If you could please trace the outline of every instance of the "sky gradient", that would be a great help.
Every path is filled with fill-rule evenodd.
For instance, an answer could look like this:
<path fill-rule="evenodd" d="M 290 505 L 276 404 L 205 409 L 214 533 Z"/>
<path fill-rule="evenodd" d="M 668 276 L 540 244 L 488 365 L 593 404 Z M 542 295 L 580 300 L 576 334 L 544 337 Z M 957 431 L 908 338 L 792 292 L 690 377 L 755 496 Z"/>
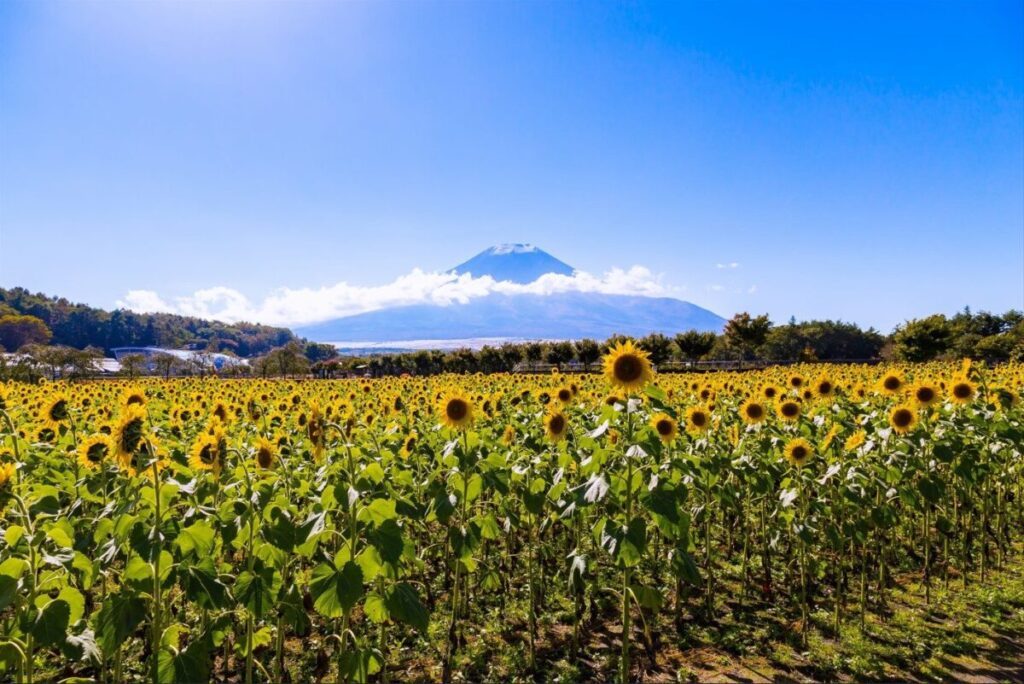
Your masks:
<path fill-rule="evenodd" d="M 1024 2 L 753 3 L 387 2 L 202 3 L 0 2 L 0 282 L 109 308 L 142 290 L 166 302 L 195 302 L 194 292 L 224 287 L 248 301 L 247 313 L 265 311 L 265 297 L 282 292 L 378 291 L 418 268 L 428 273 L 449 268 L 494 243 L 530 242 L 603 281 L 641 265 L 666 292 L 728 316 L 736 312 L 768 313 L 775 319 L 837 318 L 888 330 L 903 320 L 936 312 L 1024 307 Z"/>

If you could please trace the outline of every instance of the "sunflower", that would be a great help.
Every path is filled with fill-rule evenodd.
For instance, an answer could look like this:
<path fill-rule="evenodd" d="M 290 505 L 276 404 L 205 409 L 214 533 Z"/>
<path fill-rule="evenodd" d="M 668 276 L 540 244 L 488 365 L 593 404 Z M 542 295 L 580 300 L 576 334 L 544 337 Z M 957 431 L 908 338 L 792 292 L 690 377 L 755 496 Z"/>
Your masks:
<path fill-rule="evenodd" d="M 761 396 L 766 400 L 770 401 L 774 399 L 778 396 L 779 390 L 775 385 L 770 384 L 766 384 L 761 387 L 760 392 Z"/>
<path fill-rule="evenodd" d="M 915 401 L 919 406 L 924 407 L 929 406 L 938 400 L 939 396 L 939 392 L 937 388 L 927 383 L 921 382 L 912 387 L 911 394 Z"/>
<path fill-rule="evenodd" d="M 403 456 L 408 457 L 414 453 L 418 443 L 418 438 L 416 433 L 411 433 L 405 437 L 402 444 L 401 453 Z"/>
<path fill-rule="evenodd" d="M 306 424 L 306 429 L 307 435 L 313 447 L 314 456 L 318 461 L 324 453 L 326 439 L 326 422 L 319 404 L 314 401 L 311 405 L 308 420 Z"/>
<path fill-rule="evenodd" d="M 501 441 L 504 446 L 511 446 L 514 441 L 516 435 L 515 428 L 511 425 L 506 425 L 503 431 Z"/>
<path fill-rule="evenodd" d="M 155 436 L 151 435 L 141 441 L 138 448 L 127 461 L 122 463 L 123 468 L 133 477 L 141 472 L 152 478 L 154 466 L 158 472 L 165 467 L 164 450 L 162 445 Z"/>
<path fill-rule="evenodd" d="M 563 387 L 558 389 L 556 394 L 558 401 L 564 404 L 569 404 L 572 400 L 574 395 L 571 389 L 567 387 Z"/>
<path fill-rule="evenodd" d="M 212 415 L 221 421 L 226 426 L 229 422 L 231 413 L 227 405 L 221 401 L 217 401 L 212 410 Z"/>
<path fill-rule="evenodd" d="M 130 461 L 132 455 L 138 448 L 144 437 L 144 426 L 146 418 L 146 411 L 141 405 L 133 404 L 124 407 L 118 422 L 114 427 L 112 434 L 115 456 L 123 463 Z"/>
<path fill-rule="evenodd" d="M 894 394 L 900 391 L 904 384 L 902 377 L 898 374 L 894 372 L 889 372 L 880 380 L 880 386 L 883 391 L 888 394 Z"/>
<path fill-rule="evenodd" d="M 208 433 L 201 434 L 193 445 L 190 455 L 189 462 L 190 467 L 194 470 L 212 470 L 219 473 L 221 465 L 220 441 L 217 435 L 213 435 Z"/>
<path fill-rule="evenodd" d="M 858 430 L 849 436 L 844 443 L 844 449 L 849 452 L 855 451 L 863 445 L 866 441 L 866 432 L 863 430 Z"/>
<path fill-rule="evenodd" d="M 545 430 L 547 437 L 552 441 L 556 442 L 565 438 L 568 427 L 568 421 L 564 413 L 556 409 L 549 412 L 544 420 Z"/>
<path fill-rule="evenodd" d="M 651 425 L 655 430 L 663 443 L 668 444 L 674 441 L 678 434 L 678 425 L 675 419 L 664 413 L 658 413 L 651 418 Z"/>
<path fill-rule="evenodd" d="M 14 479 L 16 468 L 14 463 L 4 463 L 0 465 L 0 489 L 3 489 L 9 486 L 10 482 Z"/>
<path fill-rule="evenodd" d="M 135 404 L 144 406 L 146 402 L 146 395 L 143 389 L 136 387 L 128 387 L 123 392 L 121 398 L 121 406 L 129 406 Z"/>
<path fill-rule="evenodd" d="M 254 454 L 254 458 L 259 468 L 266 470 L 273 468 L 276 462 L 276 457 L 274 444 L 264 436 L 257 437 Z"/>
<path fill-rule="evenodd" d="M 962 404 L 969 403 L 975 395 L 976 391 L 975 385 L 969 379 L 963 378 L 953 383 L 950 392 L 951 398 L 955 403 Z"/>
<path fill-rule="evenodd" d="M 822 375 L 814 384 L 814 391 L 817 396 L 821 398 L 826 398 L 832 396 L 836 390 L 834 382 L 830 379 Z"/>
<path fill-rule="evenodd" d="M 1019 403 L 1019 399 L 1013 391 L 1006 387 L 997 386 L 990 389 L 995 400 L 994 405 L 1000 407 L 1005 410 L 1010 410 Z"/>
<path fill-rule="evenodd" d="M 917 415 L 915 410 L 911 407 L 907 405 L 900 405 L 895 407 L 890 411 L 889 418 L 889 423 L 893 429 L 899 434 L 905 434 L 912 430 L 917 422 Z"/>
<path fill-rule="evenodd" d="M 647 352 L 635 346 L 632 341 L 626 341 L 611 348 L 603 360 L 604 375 L 611 384 L 628 392 L 642 388 L 653 379 L 653 373 Z"/>
<path fill-rule="evenodd" d="M 686 430 L 692 434 L 698 434 L 705 431 L 710 427 L 711 421 L 711 411 L 705 406 L 697 405 L 689 407 L 685 413 L 686 425 Z"/>
<path fill-rule="evenodd" d="M 806 439 L 800 438 L 796 438 L 787 443 L 784 450 L 785 457 L 790 464 L 797 467 L 802 467 L 810 458 L 813 454 L 813 447 Z"/>
<path fill-rule="evenodd" d="M 465 394 L 455 390 L 448 390 L 441 398 L 438 404 L 438 410 L 443 424 L 451 428 L 465 429 L 473 422 L 473 406 Z"/>
<path fill-rule="evenodd" d="M 753 424 L 760 423 L 765 420 L 767 413 L 765 406 L 754 398 L 748 398 L 740 407 L 740 414 L 745 422 Z"/>
<path fill-rule="evenodd" d="M 40 414 L 40 418 L 44 426 L 56 432 L 60 425 L 70 417 L 68 400 L 65 395 L 60 393 L 52 396 L 45 405 Z"/>
<path fill-rule="evenodd" d="M 784 421 L 789 422 L 794 422 L 799 418 L 801 411 L 800 404 L 793 400 L 787 400 L 780 403 L 777 407 L 778 416 Z"/>
<path fill-rule="evenodd" d="M 827 451 L 838 434 L 839 432 L 839 428 L 837 424 L 833 424 L 820 443 L 820 451 Z"/>
<path fill-rule="evenodd" d="M 81 465 L 87 468 L 92 469 L 99 468 L 111 454 L 112 450 L 111 438 L 104 434 L 98 433 L 87 438 L 80 443 L 78 450 L 78 460 Z"/>

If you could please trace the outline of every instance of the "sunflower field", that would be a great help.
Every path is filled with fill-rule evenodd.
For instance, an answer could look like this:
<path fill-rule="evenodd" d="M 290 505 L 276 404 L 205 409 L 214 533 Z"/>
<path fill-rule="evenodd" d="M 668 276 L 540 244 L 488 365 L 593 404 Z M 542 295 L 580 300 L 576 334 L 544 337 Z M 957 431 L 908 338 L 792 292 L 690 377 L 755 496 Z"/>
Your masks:
<path fill-rule="evenodd" d="M 67 681 L 246 682 L 551 679 L 553 660 L 568 662 L 579 679 L 632 682 L 657 669 L 663 647 L 739 605 L 764 606 L 785 618 L 788 639 L 803 643 L 813 633 L 848 634 L 881 615 L 898 580 L 910 578 L 926 605 L 938 589 L 983 583 L 1019 552 L 1023 523 L 1024 365 L 989 368 L 967 362 L 870 366 L 804 365 L 741 373 L 655 374 L 643 352 L 626 342 L 609 351 L 601 374 L 435 376 L 361 380 L 253 380 L 185 379 L 0 385 L 0 672 L 15 682 Z"/>

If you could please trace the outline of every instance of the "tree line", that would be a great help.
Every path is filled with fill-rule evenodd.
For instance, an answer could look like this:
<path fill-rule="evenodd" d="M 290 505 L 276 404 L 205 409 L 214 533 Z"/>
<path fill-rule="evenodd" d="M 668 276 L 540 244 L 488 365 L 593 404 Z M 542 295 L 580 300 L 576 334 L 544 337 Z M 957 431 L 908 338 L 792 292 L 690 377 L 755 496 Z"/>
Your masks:
<path fill-rule="evenodd" d="M 248 323 L 230 324 L 171 314 L 139 314 L 126 310 L 106 311 L 17 288 L 0 290 L 0 348 L 23 351 L 25 360 L 0 364 L 0 377 L 84 376 L 96 373 L 96 362 L 113 348 L 125 346 L 157 346 L 233 354 L 250 360 L 249 365 L 230 369 L 229 374 L 248 374 L 261 377 L 367 375 L 512 372 L 519 364 L 577 365 L 583 370 L 591 370 L 608 347 L 626 337 L 616 336 L 604 341 L 590 340 L 510 343 L 473 350 L 428 351 L 341 357 L 333 346 L 300 339 L 287 329 Z M 951 317 L 939 314 L 905 322 L 888 335 L 847 322 L 828 319 L 774 324 L 767 315 L 735 314 L 719 333 L 692 330 L 672 336 L 654 333 L 635 340 L 655 363 L 705 361 L 780 361 L 895 360 L 918 361 L 969 357 L 991 361 L 1024 360 L 1024 314 L 1014 309 L 1001 315 L 965 309 Z M 201 359 L 191 363 L 163 354 L 149 361 L 138 357 L 124 360 L 127 374 L 190 375 L 213 372 Z"/>
<path fill-rule="evenodd" d="M 721 334 L 691 330 L 671 337 L 657 332 L 634 340 L 657 366 L 670 362 L 715 361 L 757 361 L 802 362 L 852 360 L 862 361 L 889 360 L 922 361 L 970 357 L 995 362 L 1011 360 L 1024 361 L 1024 314 L 1012 310 L 1000 316 L 986 312 L 973 314 L 967 309 L 950 318 L 940 315 L 908 321 L 888 335 L 847 322 L 827 320 L 773 324 L 767 315 L 737 314 L 727 322 Z M 602 342 L 589 339 L 574 341 L 508 343 L 498 346 L 485 346 L 478 350 L 424 351 L 363 357 L 338 357 L 311 364 L 307 370 L 325 378 L 349 373 L 376 376 L 408 374 L 425 375 L 441 373 L 510 372 L 520 364 L 578 365 L 583 370 L 591 370 L 609 347 L 627 337 L 615 336 Z M 273 366 L 266 366 L 265 371 L 272 374 Z"/>
<path fill-rule="evenodd" d="M 132 346 L 152 346 L 178 349 L 185 348 L 232 354 L 246 358 L 257 356 L 294 342 L 301 344 L 308 359 L 315 362 L 333 356 L 334 348 L 300 339 L 291 331 L 284 328 L 241 322 L 232 324 L 166 313 L 142 314 L 123 309 L 109 311 L 16 287 L 11 289 L 0 288 L 0 347 L 9 352 L 15 352 L 28 345 L 55 345 L 77 350 L 98 349 L 109 355 L 113 348 Z"/>

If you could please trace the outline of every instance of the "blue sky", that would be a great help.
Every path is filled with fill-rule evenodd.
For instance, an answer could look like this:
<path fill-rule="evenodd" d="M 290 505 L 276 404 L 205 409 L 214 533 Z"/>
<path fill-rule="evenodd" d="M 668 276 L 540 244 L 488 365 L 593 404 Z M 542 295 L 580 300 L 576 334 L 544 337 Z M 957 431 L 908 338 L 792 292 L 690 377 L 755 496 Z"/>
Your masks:
<path fill-rule="evenodd" d="M 106 307 L 143 300 L 186 311 L 211 298 L 276 322 L 288 317 L 265 299 L 316 308 L 344 282 L 344 296 L 380 302 L 404 273 L 444 270 L 494 243 L 531 242 L 599 279 L 612 268 L 644 267 L 664 291 L 730 316 L 735 311 L 767 312 L 775 319 L 836 317 L 887 330 L 907 318 L 970 307 L 1000 311 L 1024 307 L 1024 6 L 1019 2 L 731 3 L 462 2 L 298 3 L 0 2 L 0 281 Z"/>

